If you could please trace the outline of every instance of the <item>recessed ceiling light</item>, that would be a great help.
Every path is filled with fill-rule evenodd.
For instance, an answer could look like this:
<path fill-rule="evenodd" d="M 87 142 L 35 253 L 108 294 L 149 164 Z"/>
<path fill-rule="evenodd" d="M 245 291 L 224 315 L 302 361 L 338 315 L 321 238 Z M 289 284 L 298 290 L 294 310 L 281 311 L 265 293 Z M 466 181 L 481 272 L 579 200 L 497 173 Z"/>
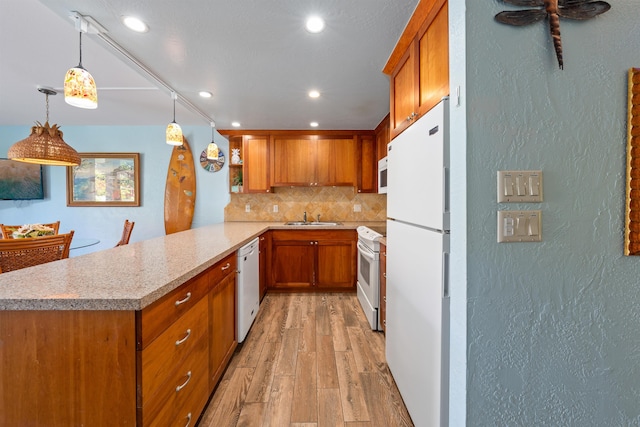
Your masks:
<path fill-rule="evenodd" d="M 325 25 L 324 20 L 321 18 L 316 16 L 312 16 L 307 19 L 306 24 L 306 30 L 312 33 L 318 33 L 322 31 L 324 29 Z"/>
<path fill-rule="evenodd" d="M 317 127 L 319 126 L 318 122 L 311 122 L 310 125 L 312 127 Z"/>
<path fill-rule="evenodd" d="M 148 26 L 140 19 L 132 16 L 125 16 L 122 18 L 124 24 L 130 29 L 136 32 L 144 33 L 149 30 Z"/>
<path fill-rule="evenodd" d="M 309 90 L 308 96 L 311 98 L 318 98 L 320 95 L 319 91 L 315 90 L 311 90 L 310 92 Z"/>
<path fill-rule="evenodd" d="M 205 98 L 210 98 L 212 97 L 212 93 L 207 91 L 200 91 L 199 93 L 200 97 Z"/>
<path fill-rule="evenodd" d="M 235 121 L 230 124 L 234 127 L 239 127 L 242 125 L 239 122 Z"/>

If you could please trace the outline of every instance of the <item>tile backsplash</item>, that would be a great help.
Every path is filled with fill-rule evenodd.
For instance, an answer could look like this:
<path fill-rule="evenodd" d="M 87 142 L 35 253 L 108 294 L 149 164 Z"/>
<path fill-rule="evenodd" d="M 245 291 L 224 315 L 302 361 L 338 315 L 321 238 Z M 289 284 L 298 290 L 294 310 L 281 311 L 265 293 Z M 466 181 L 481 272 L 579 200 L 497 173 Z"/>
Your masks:
<path fill-rule="evenodd" d="M 301 221 L 303 217 L 303 212 L 307 211 L 308 221 L 316 220 L 319 213 L 321 221 L 386 221 L 386 195 L 363 193 L 357 193 L 353 187 L 278 187 L 273 189 L 271 193 L 249 194 L 231 194 L 231 201 L 225 208 L 225 221 Z M 353 211 L 359 204 L 360 212 Z M 245 212 L 247 204 L 250 208 L 250 212 Z M 278 212 L 273 211 L 276 204 Z"/>

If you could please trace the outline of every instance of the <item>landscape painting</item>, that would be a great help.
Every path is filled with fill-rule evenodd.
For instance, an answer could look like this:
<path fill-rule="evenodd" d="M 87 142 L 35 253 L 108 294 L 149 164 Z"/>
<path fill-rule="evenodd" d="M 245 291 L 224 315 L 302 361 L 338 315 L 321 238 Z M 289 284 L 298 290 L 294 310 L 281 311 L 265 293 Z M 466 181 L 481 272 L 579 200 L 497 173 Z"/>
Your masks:
<path fill-rule="evenodd" d="M 42 165 L 26 163 L 7 159 L 0 159 L 0 200 L 19 200 L 44 199 L 42 175 Z"/>

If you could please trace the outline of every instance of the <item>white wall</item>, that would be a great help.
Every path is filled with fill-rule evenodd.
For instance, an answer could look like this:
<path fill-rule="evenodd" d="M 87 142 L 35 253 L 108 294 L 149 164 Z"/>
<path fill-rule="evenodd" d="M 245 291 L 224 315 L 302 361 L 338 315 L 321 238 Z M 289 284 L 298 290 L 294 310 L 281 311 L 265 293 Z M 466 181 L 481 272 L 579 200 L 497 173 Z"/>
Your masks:
<path fill-rule="evenodd" d="M 492 426 L 617 426 L 640 425 L 640 258 L 623 256 L 624 229 L 627 69 L 640 65 L 640 7 L 637 0 L 609 1 L 613 9 L 598 18 L 585 21 L 560 20 L 565 58 L 565 71 L 558 69 L 546 20 L 526 27 L 511 27 L 494 22 L 494 15 L 502 10 L 522 8 L 499 1 L 449 0 L 452 10 L 467 10 L 464 24 L 452 17 L 452 38 L 460 40 L 459 30 L 466 34 L 466 49 L 452 52 L 466 57 L 466 62 L 452 58 L 452 93 L 462 80 L 465 114 L 457 114 L 451 126 L 466 128 L 466 142 L 454 141 L 453 154 L 467 156 L 453 161 L 454 181 L 467 186 L 462 199 L 454 194 L 452 212 L 462 209 L 468 214 L 462 230 L 452 227 L 452 236 L 466 233 L 466 332 L 464 337 L 451 337 L 458 345 L 466 340 L 466 392 L 454 374 L 452 408 L 466 403 L 466 419 L 453 425 Z M 544 203 L 534 204 L 498 204 L 496 200 L 496 170 L 541 169 L 544 173 Z M 496 244 L 496 211 L 500 209 L 543 209 L 542 243 Z M 455 167 L 467 163 L 466 176 Z"/>
<path fill-rule="evenodd" d="M 84 249 L 78 249 L 71 252 L 72 256 L 112 247 L 116 244 L 120 237 L 125 218 L 136 222 L 130 241 L 134 242 L 164 235 L 164 193 L 167 170 L 172 148 L 164 142 L 165 126 L 140 126 L 130 127 L 108 126 L 61 127 L 65 141 L 79 152 L 137 152 L 141 154 L 141 207 L 66 207 L 66 167 L 44 166 L 45 199 L 29 201 L 0 201 L 0 223 L 17 224 L 61 220 L 61 231 L 66 232 L 73 229 L 76 237 L 94 237 L 100 239 L 100 244 Z M 228 141 L 216 132 L 215 140 L 227 157 L 225 165 L 221 171 L 213 173 L 205 171 L 199 164 L 199 156 L 211 139 L 211 128 L 207 126 L 183 126 L 183 130 L 193 152 L 196 169 L 197 193 L 195 212 L 192 228 L 224 221 L 224 207 L 229 203 L 228 180 Z M 0 157 L 6 157 L 7 150 L 14 143 L 29 136 L 30 128 L 25 126 L 0 126 Z"/>

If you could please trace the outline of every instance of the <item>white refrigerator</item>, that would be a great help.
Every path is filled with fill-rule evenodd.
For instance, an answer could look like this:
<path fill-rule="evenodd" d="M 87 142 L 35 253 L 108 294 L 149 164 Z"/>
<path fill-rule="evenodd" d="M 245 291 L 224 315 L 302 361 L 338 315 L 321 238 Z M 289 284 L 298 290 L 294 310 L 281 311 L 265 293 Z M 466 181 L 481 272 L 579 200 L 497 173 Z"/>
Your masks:
<path fill-rule="evenodd" d="M 448 426 L 449 362 L 449 304 L 448 281 L 449 237 L 448 175 L 449 171 L 449 98 L 443 100 L 391 142 L 388 149 L 387 237 L 386 352 L 387 363 L 414 423 L 416 427 Z"/>

